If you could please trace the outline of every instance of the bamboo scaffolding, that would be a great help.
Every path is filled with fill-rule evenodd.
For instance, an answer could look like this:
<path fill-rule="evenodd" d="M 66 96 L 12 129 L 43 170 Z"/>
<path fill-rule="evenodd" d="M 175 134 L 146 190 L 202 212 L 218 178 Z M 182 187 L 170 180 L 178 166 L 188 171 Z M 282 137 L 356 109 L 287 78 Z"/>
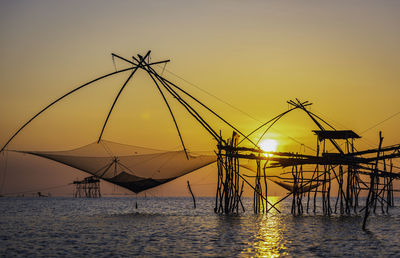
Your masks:
<path fill-rule="evenodd" d="M 216 213 L 237 214 L 245 209 L 241 199 L 245 182 L 253 191 L 253 210 L 256 214 L 269 212 L 273 210 L 280 212 L 277 208 L 278 204 L 287 198 L 292 197 L 291 214 L 298 216 L 312 209 L 313 213 L 319 212 L 317 198 L 321 198 L 323 215 L 329 215 L 333 213 L 347 214 L 364 211 L 363 229 L 365 229 L 367 220 L 371 211 L 375 213 L 379 207 L 382 213 L 387 212 L 394 204 L 394 192 L 399 191 L 393 188 L 393 181 L 400 178 L 399 167 L 394 166 L 392 160 L 400 157 L 400 145 L 382 146 L 383 137 L 380 132 L 378 148 L 360 151 L 356 151 L 354 145 L 354 139 L 361 138 L 351 130 L 343 130 L 339 131 L 319 116 L 308 109 L 313 104 L 306 101 L 302 102 L 297 99 L 288 101 L 290 108 L 264 123 L 246 135 L 235 126 L 187 91 L 157 73 L 153 66 L 170 62 L 168 61 L 150 62 L 150 50 L 144 56 L 140 55 L 127 59 L 116 54 L 112 54 L 113 62 L 116 57 L 132 66 L 131 67 L 104 75 L 82 85 L 68 92 L 46 106 L 27 121 L 10 137 L 0 151 L 4 151 L 11 141 L 32 121 L 61 100 L 85 87 L 103 79 L 127 71 L 131 72 L 122 85 L 113 101 L 105 119 L 98 138 L 100 142 L 116 103 L 131 79 L 139 69 L 145 71 L 151 78 L 172 118 L 181 145 L 188 159 L 189 159 L 181 127 L 173 111 L 173 103 L 177 103 L 183 107 L 212 137 L 217 142 L 217 185 L 214 210 Z M 314 132 L 317 136 L 316 155 L 308 155 L 286 152 L 264 152 L 258 145 L 263 136 L 283 117 L 294 110 L 302 110 L 310 118 L 319 130 Z M 222 137 L 222 133 L 217 131 L 194 106 L 198 106 L 207 113 L 215 117 L 234 130 L 231 138 L 226 140 Z M 85 182 L 76 181 L 76 189 L 75 196 L 100 197 L 100 189 L 95 180 Z M 273 204 L 268 201 L 268 178 L 288 190 L 288 194 Z M 255 176 L 243 176 L 240 172 L 240 159 L 255 162 L 256 166 Z M 101 168 L 103 174 L 113 168 L 124 166 L 115 157 L 112 162 Z M 362 191 L 369 191 L 365 206 L 359 210 L 359 197 Z M 270 168 L 289 168 L 289 172 L 284 172 L 277 176 L 268 174 Z M 336 183 L 338 187 L 333 207 L 331 201 L 332 183 Z M 263 128 L 258 141 L 249 138 Z M 238 146 L 245 141 L 249 142 L 252 147 Z M 253 185 L 244 177 L 250 177 L 255 180 Z M 192 194 L 195 207 L 195 200 L 188 181 L 188 189 Z M 344 149 L 339 143 L 344 139 Z M 239 135 L 243 137 L 239 142 Z M 329 151 L 331 147 L 335 152 Z"/>

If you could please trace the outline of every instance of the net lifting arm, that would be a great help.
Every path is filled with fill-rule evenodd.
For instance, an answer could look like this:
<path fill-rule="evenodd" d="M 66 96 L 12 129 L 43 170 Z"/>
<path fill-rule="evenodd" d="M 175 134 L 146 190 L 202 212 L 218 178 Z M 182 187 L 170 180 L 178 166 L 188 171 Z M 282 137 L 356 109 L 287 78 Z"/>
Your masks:
<path fill-rule="evenodd" d="M 130 75 L 121 88 L 116 97 L 112 105 L 104 123 L 100 134 L 98 139 L 97 143 L 99 143 L 103 134 L 109 118 L 118 99 L 120 95 L 129 81 L 138 69 L 141 64 L 144 60 L 150 53 L 152 51 L 148 51 L 145 57 L 141 58 L 140 62 L 139 62 L 138 66 L 135 67 Z"/>
<path fill-rule="evenodd" d="M 325 131 L 325 128 L 320 124 L 316 118 L 320 119 L 321 121 L 330 127 L 334 130 L 337 130 L 331 126 L 331 125 L 321 118 L 305 108 L 307 107 L 305 106 L 310 105 L 306 102 L 303 103 L 299 101 L 301 100 L 296 99 L 297 103 L 296 103 L 293 101 L 288 101 L 288 103 L 292 105 L 297 106 L 305 112 L 313 121 L 320 129 L 320 130 Z M 329 139 L 330 141 L 338 151 L 342 154 L 344 154 L 343 150 L 340 147 L 336 142 L 334 139 Z"/>
<path fill-rule="evenodd" d="M 166 105 L 172 118 L 179 136 L 181 143 L 187 159 L 189 159 L 189 157 L 187 153 L 186 147 L 185 147 L 183 139 L 176 120 L 171 108 L 165 96 L 157 82 L 151 74 L 149 73 L 150 76 L 153 81 L 154 82 Z"/>
<path fill-rule="evenodd" d="M 172 96 L 176 99 L 208 132 L 218 141 L 224 141 L 215 131 L 200 115 L 196 110 L 192 107 L 173 89 L 172 88 L 165 79 L 158 74 L 150 65 L 142 65 L 141 68 L 149 73 L 149 76 L 155 76 L 157 79 Z M 137 64 L 133 62 L 122 57 L 118 57 L 127 62 L 131 64 L 135 65 Z M 133 61 L 139 62 L 138 59 L 133 56 L 131 57 L 135 60 Z M 153 64 L 159 63 L 161 62 L 157 62 L 155 63 L 150 63 Z"/>
<path fill-rule="evenodd" d="M 137 67 L 133 66 L 135 67 L 131 67 L 121 70 L 117 71 L 101 76 L 82 85 L 74 89 L 55 100 L 48 105 L 37 113 L 18 129 L 8 140 L 1 149 L 0 152 L 4 151 L 4 150 L 8 145 L 18 134 L 21 131 L 31 122 L 37 117 L 52 106 L 61 100 L 75 92 L 95 82 L 113 75 L 127 71 L 135 69 Z"/>
<path fill-rule="evenodd" d="M 151 72 L 153 72 L 154 76 L 156 76 L 158 80 L 171 95 L 192 115 L 217 141 L 223 140 L 221 138 L 209 124 L 202 118 L 200 114 L 183 99 L 179 94 L 166 83 L 162 80 L 161 81 L 160 77 L 156 71 L 150 67 L 144 69 L 150 74 L 148 75 L 153 76 Z"/>

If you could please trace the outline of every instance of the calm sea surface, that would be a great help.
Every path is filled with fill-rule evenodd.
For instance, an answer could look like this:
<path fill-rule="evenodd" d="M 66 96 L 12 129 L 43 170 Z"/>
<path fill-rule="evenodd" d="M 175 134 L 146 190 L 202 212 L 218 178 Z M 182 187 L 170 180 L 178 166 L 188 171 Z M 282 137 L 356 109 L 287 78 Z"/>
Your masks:
<path fill-rule="evenodd" d="M 197 198 L 197 209 L 193 209 L 191 198 L 110 198 L 88 199 L 62 198 L 10 198 L 2 197 L 0 201 L 0 255 L 5 257 L 22 256 L 45 256 L 49 257 L 60 256 L 77 257 L 88 256 L 92 257 L 127 256 L 212 256 L 227 257 L 238 256 L 242 257 L 255 256 L 299 256 L 310 257 L 315 256 L 400 257 L 400 208 L 392 208 L 389 215 L 376 214 L 370 217 L 367 231 L 361 231 L 362 215 L 345 216 L 335 215 L 329 217 L 320 215 L 306 215 L 294 217 L 290 214 L 290 200 L 283 202 L 279 207 L 282 213 L 272 213 L 265 216 L 257 216 L 251 213 L 251 199 L 247 197 L 244 201 L 248 211 L 238 216 L 217 215 L 213 213 L 214 198 Z M 137 200 L 139 209 L 134 208 Z"/>

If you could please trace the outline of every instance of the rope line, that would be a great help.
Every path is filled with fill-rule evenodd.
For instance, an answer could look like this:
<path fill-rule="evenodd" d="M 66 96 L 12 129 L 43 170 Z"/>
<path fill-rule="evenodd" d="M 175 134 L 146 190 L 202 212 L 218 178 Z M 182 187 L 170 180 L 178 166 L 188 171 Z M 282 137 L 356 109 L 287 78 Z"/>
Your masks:
<path fill-rule="evenodd" d="M 246 112 L 234 106 L 228 102 L 205 90 L 199 86 L 187 80 L 173 72 L 167 69 L 165 69 L 165 71 L 185 82 L 190 85 L 205 93 L 235 110 L 252 119 L 260 123 L 264 123 L 262 121 L 258 119 Z M 316 151 L 315 149 L 309 146 L 290 136 L 283 133 L 279 130 L 275 128 L 270 129 L 282 135 L 299 144 L 305 146 L 305 148 L 310 149 L 308 150 Z M 161 65 L 156 65 L 159 66 Z"/>
<path fill-rule="evenodd" d="M 378 123 L 372 126 L 361 132 L 361 134 L 363 134 L 368 131 L 387 121 L 391 119 L 400 114 L 400 111 L 399 111 L 394 114 L 385 119 Z"/>
<path fill-rule="evenodd" d="M 40 192 L 42 191 L 54 189 L 66 187 L 71 185 L 74 183 L 70 183 L 65 185 L 60 185 L 51 187 L 38 189 L 26 191 L 18 192 L 5 193 L 4 195 L 9 195 L 22 194 L 36 192 Z"/>

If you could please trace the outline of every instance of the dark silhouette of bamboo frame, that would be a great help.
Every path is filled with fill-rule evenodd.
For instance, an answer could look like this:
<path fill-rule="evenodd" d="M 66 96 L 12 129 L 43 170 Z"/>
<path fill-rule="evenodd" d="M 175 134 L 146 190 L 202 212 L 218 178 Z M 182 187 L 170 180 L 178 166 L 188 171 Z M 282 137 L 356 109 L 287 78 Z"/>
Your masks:
<path fill-rule="evenodd" d="M 255 213 L 267 213 L 272 210 L 279 212 L 276 205 L 292 195 L 292 214 L 300 215 L 312 208 L 313 213 L 317 212 L 317 194 L 322 197 L 322 212 L 327 215 L 339 211 L 342 215 L 364 211 L 363 229 L 366 228 L 367 219 L 371 211 L 375 213 L 379 203 L 383 212 L 388 212 L 389 207 L 394 206 L 393 180 L 400 179 L 400 173 L 392 171 L 399 168 L 394 166 L 392 160 L 400 157 L 400 145 L 382 146 L 383 137 L 380 132 L 379 148 L 360 151 L 354 150 L 354 137 L 349 136 L 339 139 L 345 139 L 345 149 L 342 149 L 334 137 L 317 138 L 317 144 L 316 155 L 305 155 L 296 153 L 268 152 L 274 156 L 264 156 L 265 152 L 261 150 L 258 144 L 265 134 L 283 117 L 294 110 L 302 110 L 311 119 L 321 132 L 335 132 L 335 128 L 319 116 L 306 108 L 313 104 L 306 101 L 302 102 L 297 99 L 287 101 L 291 108 L 269 120 L 258 127 L 247 135 L 188 92 L 165 78 L 154 70 L 153 65 L 166 64 L 171 60 L 149 62 L 151 50 L 143 56 L 139 55 L 129 60 L 116 54 L 112 54 L 113 61 L 117 58 L 133 66 L 106 74 L 90 81 L 68 92 L 47 105 L 21 126 L 7 141 L 0 150 L 1 153 L 17 135 L 36 118 L 60 101 L 83 88 L 105 78 L 128 71 L 132 71 L 116 95 L 101 129 L 97 142 L 99 143 L 107 126 L 110 117 L 123 91 L 138 69 L 147 72 L 161 96 L 168 110 L 177 131 L 180 142 L 187 158 L 189 159 L 182 132 L 179 126 L 171 104 L 168 100 L 168 96 L 177 101 L 212 137 L 217 143 L 217 159 L 218 173 L 215 209 L 215 213 L 238 213 L 245 210 L 241 199 L 244 183 L 248 184 L 254 191 L 253 209 Z M 268 169 L 274 167 L 291 167 L 290 177 L 285 178 L 281 176 L 276 177 L 283 180 L 280 185 L 289 188 L 289 193 L 277 202 L 273 204 L 268 201 L 268 192 L 267 179 L 273 179 L 268 173 Z M 225 139 L 188 101 L 193 101 L 234 130 L 231 139 Z M 240 159 L 255 160 L 256 164 L 256 174 L 254 178 L 254 187 L 240 172 Z M 331 184 L 334 179 L 338 185 L 338 190 L 333 210 L 331 204 Z M 360 191 L 368 190 L 368 195 L 365 207 L 358 211 Z M 250 136 L 265 127 L 258 141 L 253 141 Z M 105 172 L 115 165 L 119 165 L 118 160 L 114 160 L 104 168 Z M 326 148 L 329 142 L 338 153 L 332 153 Z M 244 141 L 251 143 L 252 148 L 238 146 Z M 360 178 L 362 174 L 370 177 L 369 184 Z M 310 171 L 304 169 L 304 165 L 315 165 L 314 169 Z M 306 208 L 302 205 L 306 196 Z M 312 172 L 311 178 L 305 175 Z M 239 142 L 239 136 L 244 137 Z M 375 157 L 366 156 L 375 154 Z"/>

